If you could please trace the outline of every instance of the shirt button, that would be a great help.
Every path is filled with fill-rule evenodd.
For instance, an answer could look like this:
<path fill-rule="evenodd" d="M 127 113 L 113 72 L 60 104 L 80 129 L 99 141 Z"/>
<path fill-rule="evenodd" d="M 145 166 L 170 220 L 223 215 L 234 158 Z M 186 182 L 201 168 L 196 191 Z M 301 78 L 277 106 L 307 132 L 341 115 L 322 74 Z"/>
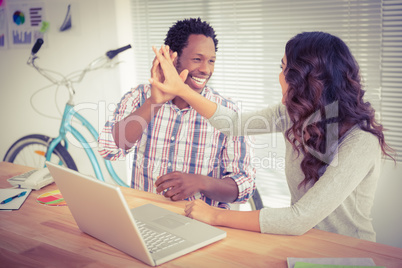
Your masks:
<path fill-rule="evenodd" d="M 168 167 L 171 167 L 172 163 L 171 165 L 171 162 L 168 162 Z"/>
<path fill-rule="evenodd" d="M 174 135 L 173 137 L 172 135 L 171 140 L 174 141 L 175 139 Z"/>

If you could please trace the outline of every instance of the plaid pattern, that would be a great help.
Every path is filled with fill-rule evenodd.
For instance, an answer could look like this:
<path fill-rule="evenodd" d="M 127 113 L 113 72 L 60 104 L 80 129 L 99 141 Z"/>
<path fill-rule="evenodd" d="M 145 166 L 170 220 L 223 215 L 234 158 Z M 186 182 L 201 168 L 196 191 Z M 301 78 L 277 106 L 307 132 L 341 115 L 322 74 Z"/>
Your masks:
<path fill-rule="evenodd" d="M 132 151 L 133 163 L 131 188 L 157 193 L 154 183 L 159 176 L 175 171 L 187 173 L 204 175 L 215 178 L 231 177 L 237 183 L 239 192 L 236 203 L 244 203 L 250 198 L 255 188 L 255 169 L 250 165 L 251 150 L 245 141 L 244 137 L 237 137 L 229 138 L 211 126 L 208 121 L 190 107 L 185 109 L 181 110 L 171 102 L 164 103 L 141 137 L 131 149 L 127 151 L 117 147 L 112 136 L 112 130 L 114 123 L 123 119 L 143 104 L 150 92 L 150 85 L 141 85 L 124 95 L 115 111 L 113 118 L 107 122 L 99 137 L 99 152 L 105 159 L 114 160 L 124 158 Z M 232 109 L 237 109 L 233 102 L 224 98 L 210 88 L 205 87 L 201 94 L 210 100 Z M 211 200 L 202 194 L 198 193 L 194 196 L 187 199 L 192 200 L 200 198 L 210 205 L 225 208 L 229 208 L 228 204 Z"/>

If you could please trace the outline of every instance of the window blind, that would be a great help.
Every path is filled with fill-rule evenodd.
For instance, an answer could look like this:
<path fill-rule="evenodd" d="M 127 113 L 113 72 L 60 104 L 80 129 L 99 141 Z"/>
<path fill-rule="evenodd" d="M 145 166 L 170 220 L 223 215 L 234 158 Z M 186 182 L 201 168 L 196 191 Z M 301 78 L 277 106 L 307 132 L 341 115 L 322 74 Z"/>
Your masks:
<path fill-rule="evenodd" d="M 402 109 L 401 105 L 402 101 L 402 1 L 388 0 L 383 0 L 382 12 L 383 16 L 382 21 L 382 38 L 381 61 L 381 120 L 387 130 L 386 133 L 386 140 L 390 146 L 394 148 L 398 154 L 397 158 L 400 163 L 402 160 Z"/>
<path fill-rule="evenodd" d="M 400 70 L 395 69 L 395 61 L 389 65 L 394 74 L 389 83 L 389 93 L 385 94 L 381 91 L 388 72 L 380 62 L 387 54 L 391 59 L 395 54 L 391 48 L 388 53 L 381 49 L 385 39 L 382 29 L 385 23 L 385 10 L 394 13 L 391 3 L 383 8 L 381 1 L 342 0 L 334 1 L 307 0 L 303 1 L 281 0 L 235 0 L 205 1 L 151 0 L 130 0 L 133 19 L 133 39 L 136 69 L 139 71 L 135 75 L 136 83 L 147 83 L 153 58 L 152 45 L 160 46 L 163 42 L 169 27 L 178 20 L 193 17 L 199 17 L 209 22 L 215 30 L 219 41 L 215 71 L 208 85 L 225 96 L 231 98 L 238 103 L 242 111 L 256 110 L 279 102 L 282 98 L 281 89 L 278 78 L 280 72 L 279 63 L 284 54 L 285 43 L 292 37 L 303 31 L 325 31 L 342 38 L 348 45 L 359 63 L 366 91 L 365 99 L 370 102 L 382 116 L 382 120 L 392 127 L 399 100 L 393 100 L 393 109 L 385 110 L 382 102 L 387 95 L 390 102 L 395 94 L 401 97 L 400 90 L 396 87 L 401 78 L 396 75 Z M 254 143 L 257 172 L 257 185 L 265 205 L 276 207 L 289 205 L 289 195 L 284 172 L 284 139 L 281 134 L 257 135 Z M 397 129 L 391 133 L 389 139 L 401 140 L 402 133 Z M 389 41 L 395 46 L 395 39 L 390 32 Z"/>

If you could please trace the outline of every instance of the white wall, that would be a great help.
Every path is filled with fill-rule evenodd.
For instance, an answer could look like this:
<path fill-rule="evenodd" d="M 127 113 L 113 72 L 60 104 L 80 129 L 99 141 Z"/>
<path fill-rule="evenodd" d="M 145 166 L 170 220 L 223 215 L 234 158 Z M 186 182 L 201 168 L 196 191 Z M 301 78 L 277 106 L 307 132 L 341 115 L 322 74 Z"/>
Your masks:
<path fill-rule="evenodd" d="M 79 1 L 47 0 L 38 1 L 34 0 L 10 0 L 6 3 L 44 3 L 45 20 L 50 22 L 50 27 L 46 34 L 46 42 L 38 54 L 40 58 L 37 62 L 44 68 L 50 69 L 65 74 L 84 68 L 87 64 L 107 51 L 127 44 L 127 38 L 121 34 L 124 30 L 125 21 L 120 20 L 119 26 L 116 21 L 116 17 L 124 17 L 126 8 L 121 10 L 121 3 L 126 2 L 119 0 L 117 6 L 115 1 L 105 0 L 83 0 Z M 0 112 L 2 125 L 1 130 L 0 157 L 3 158 L 10 145 L 19 138 L 25 135 L 37 133 L 55 137 L 58 133 L 59 121 L 46 118 L 36 113 L 30 105 L 30 97 L 36 90 L 50 83 L 26 63 L 30 53 L 30 48 L 14 48 L 6 50 L 0 50 L 0 95 Z M 100 131 L 108 115 L 110 115 L 109 104 L 115 104 L 121 98 L 122 78 L 132 64 L 123 63 L 116 68 L 96 71 L 87 75 L 81 84 L 76 86 L 76 104 L 80 104 L 80 112 Z M 34 100 L 35 106 L 42 112 L 53 115 L 58 115 L 55 103 L 55 97 L 56 89 L 52 87 L 36 95 Z M 87 174 L 94 174 L 84 151 L 70 142 L 70 151 L 80 171 Z M 62 33 L 58 30 L 64 19 L 67 7 L 71 3 L 73 28 Z M 62 110 L 68 96 L 62 87 L 57 96 L 57 100 Z M 122 162 L 117 164 L 117 172 L 122 178 L 126 178 L 125 166 Z M 127 51 L 119 56 L 119 60 L 131 59 L 132 52 Z M 129 29 L 125 34 L 130 36 Z M 94 152 L 98 155 L 96 146 Z M 127 81 L 123 84 L 127 88 Z"/>
<path fill-rule="evenodd" d="M 384 163 L 376 194 L 372 211 L 373 225 L 377 235 L 377 242 L 402 248 L 402 210 L 400 206 L 402 203 L 402 165 L 400 164 L 395 165 L 393 161 L 387 160 Z"/>

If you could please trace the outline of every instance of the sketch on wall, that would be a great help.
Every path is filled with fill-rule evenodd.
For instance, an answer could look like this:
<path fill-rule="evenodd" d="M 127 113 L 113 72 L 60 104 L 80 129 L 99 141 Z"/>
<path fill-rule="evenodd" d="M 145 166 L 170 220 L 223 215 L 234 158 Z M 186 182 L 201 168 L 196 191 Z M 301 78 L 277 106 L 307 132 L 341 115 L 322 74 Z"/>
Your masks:
<path fill-rule="evenodd" d="M 62 25 L 61 25 L 59 30 L 62 32 L 63 31 L 69 30 L 72 26 L 71 17 L 71 5 L 68 5 L 67 10 L 66 16 L 64 20 Z"/>
<path fill-rule="evenodd" d="M 0 0 L 0 48 L 5 49 L 9 48 L 28 47 L 32 46 L 38 38 L 44 38 L 44 32 L 48 29 L 48 24 L 45 20 L 44 4 L 40 2 L 30 3 L 20 3 L 2 0 Z"/>
<path fill-rule="evenodd" d="M 0 49 L 6 49 L 8 48 L 7 35 L 7 22 L 6 24 L 7 19 L 6 18 L 5 1 L 1 0 L 0 1 Z"/>
<path fill-rule="evenodd" d="M 17 48 L 21 47 L 23 48 L 32 47 L 38 38 L 46 39 L 45 33 L 48 29 L 50 24 L 45 18 L 45 4 L 41 2 L 29 2 L 4 0 L 0 0 L 0 50 L 12 48 Z M 71 29 L 72 25 L 71 4 L 68 4 L 66 14 L 59 29 L 60 33 Z"/>
<path fill-rule="evenodd" d="M 44 38 L 44 34 L 41 30 L 44 20 L 44 5 L 41 3 L 23 3 L 19 4 L 12 4 L 8 5 L 8 12 L 9 44 L 10 48 L 17 47 L 31 47 L 35 42 L 39 38 Z"/>

